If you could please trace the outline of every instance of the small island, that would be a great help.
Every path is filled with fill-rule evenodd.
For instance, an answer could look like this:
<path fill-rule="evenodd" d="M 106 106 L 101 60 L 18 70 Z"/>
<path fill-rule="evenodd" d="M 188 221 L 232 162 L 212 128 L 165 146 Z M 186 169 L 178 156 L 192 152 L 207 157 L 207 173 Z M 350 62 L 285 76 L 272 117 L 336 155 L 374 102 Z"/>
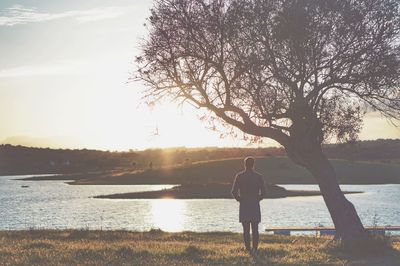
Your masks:
<path fill-rule="evenodd" d="M 227 183 L 209 183 L 205 184 L 184 184 L 176 186 L 172 188 L 155 191 L 150 191 L 126 193 L 96 196 L 93 198 L 112 199 L 232 199 L 231 190 L 231 184 Z M 322 194 L 318 191 L 292 190 L 288 190 L 283 187 L 276 185 L 268 184 L 266 187 L 266 198 L 279 198 L 301 196 L 317 196 Z M 345 193 L 349 194 L 356 193 L 361 193 L 363 192 L 350 191 Z"/>

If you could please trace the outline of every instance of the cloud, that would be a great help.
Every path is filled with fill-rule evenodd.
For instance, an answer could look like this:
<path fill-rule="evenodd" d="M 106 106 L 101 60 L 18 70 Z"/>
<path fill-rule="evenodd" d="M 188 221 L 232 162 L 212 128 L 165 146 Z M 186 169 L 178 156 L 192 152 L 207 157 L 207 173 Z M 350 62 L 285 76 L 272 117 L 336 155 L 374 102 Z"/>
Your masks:
<path fill-rule="evenodd" d="M 30 23 L 38 22 L 42 22 L 56 20 L 61 19 L 70 18 L 82 23 L 101 20 L 108 19 L 120 16 L 125 13 L 123 7 L 109 7 L 95 8 L 84 10 L 74 10 L 56 13 L 51 13 L 41 12 L 34 8 L 26 8 L 21 5 L 15 5 L 0 11 L 0 26 L 11 26 Z"/>
<path fill-rule="evenodd" d="M 97 60 L 90 60 L 74 59 L 50 62 L 38 64 L 24 65 L 0 69 L 0 80 L 4 79 L 21 78 L 32 78 L 47 76 L 81 76 L 92 77 L 93 80 L 103 80 L 112 77 L 119 80 L 119 82 L 123 82 L 129 78 L 129 73 L 127 70 L 130 66 L 125 60 L 111 59 L 105 57 Z"/>
<path fill-rule="evenodd" d="M 78 74 L 82 72 L 82 70 L 88 68 L 85 63 L 76 61 L 65 61 L 61 62 L 49 64 L 21 66 L 12 68 L 4 69 L 0 69 L 0 79 L 5 78 L 10 78 L 32 76 L 54 75 L 71 74 Z"/>

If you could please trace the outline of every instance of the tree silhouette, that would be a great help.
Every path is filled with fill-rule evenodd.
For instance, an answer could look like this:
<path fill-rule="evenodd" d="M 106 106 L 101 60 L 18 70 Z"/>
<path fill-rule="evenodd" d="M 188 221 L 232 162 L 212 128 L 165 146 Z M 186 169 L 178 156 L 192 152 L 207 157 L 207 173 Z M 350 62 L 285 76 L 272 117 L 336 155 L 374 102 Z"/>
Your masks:
<path fill-rule="evenodd" d="M 365 235 L 365 230 L 354 207 L 345 197 L 338 184 L 334 169 L 322 151 L 321 144 L 327 140 L 351 140 L 356 138 L 361 128 L 363 115 L 369 107 L 390 118 L 398 118 L 400 113 L 399 68 L 400 59 L 399 4 L 396 0 L 157 0 L 148 19 L 149 34 L 142 45 L 142 55 L 136 58 L 139 66 L 136 77 L 148 84 L 147 95 L 153 102 L 165 97 L 171 97 L 208 110 L 222 121 L 252 136 L 274 139 L 284 147 L 288 156 L 297 164 L 307 168 L 315 177 L 336 228 L 337 237 L 344 239 L 357 238 Z"/>

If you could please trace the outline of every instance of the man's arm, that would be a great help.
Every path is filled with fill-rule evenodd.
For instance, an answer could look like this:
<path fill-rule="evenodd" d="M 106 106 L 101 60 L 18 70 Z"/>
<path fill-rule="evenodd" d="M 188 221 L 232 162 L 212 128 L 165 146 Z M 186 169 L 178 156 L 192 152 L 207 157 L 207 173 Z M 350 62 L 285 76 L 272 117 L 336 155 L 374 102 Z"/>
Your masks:
<path fill-rule="evenodd" d="M 233 185 L 231 193 L 234 198 L 238 201 L 240 202 L 239 190 L 239 186 L 238 175 L 236 175 Z"/>
<path fill-rule="evenodd" d="M 266 192 L 263 178 L 264 177 L 260 176 L 260 192 L 259 199 L 260 201 L 266 197 Z"/>

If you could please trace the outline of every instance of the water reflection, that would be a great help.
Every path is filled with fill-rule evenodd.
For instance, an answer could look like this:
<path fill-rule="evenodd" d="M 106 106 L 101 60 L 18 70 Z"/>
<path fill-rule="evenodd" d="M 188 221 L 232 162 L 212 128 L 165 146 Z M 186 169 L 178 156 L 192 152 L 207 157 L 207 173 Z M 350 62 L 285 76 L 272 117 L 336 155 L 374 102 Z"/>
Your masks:
<path fill-rule="evenodd" d="M 175 232 L 184 230 L 185 217 L 186 211 L 186 201 L 171 199 L 157 199 L 151 201 L 151 205 L 152 223 L 154 228 L 158 228 L 164 231 Z"/>

